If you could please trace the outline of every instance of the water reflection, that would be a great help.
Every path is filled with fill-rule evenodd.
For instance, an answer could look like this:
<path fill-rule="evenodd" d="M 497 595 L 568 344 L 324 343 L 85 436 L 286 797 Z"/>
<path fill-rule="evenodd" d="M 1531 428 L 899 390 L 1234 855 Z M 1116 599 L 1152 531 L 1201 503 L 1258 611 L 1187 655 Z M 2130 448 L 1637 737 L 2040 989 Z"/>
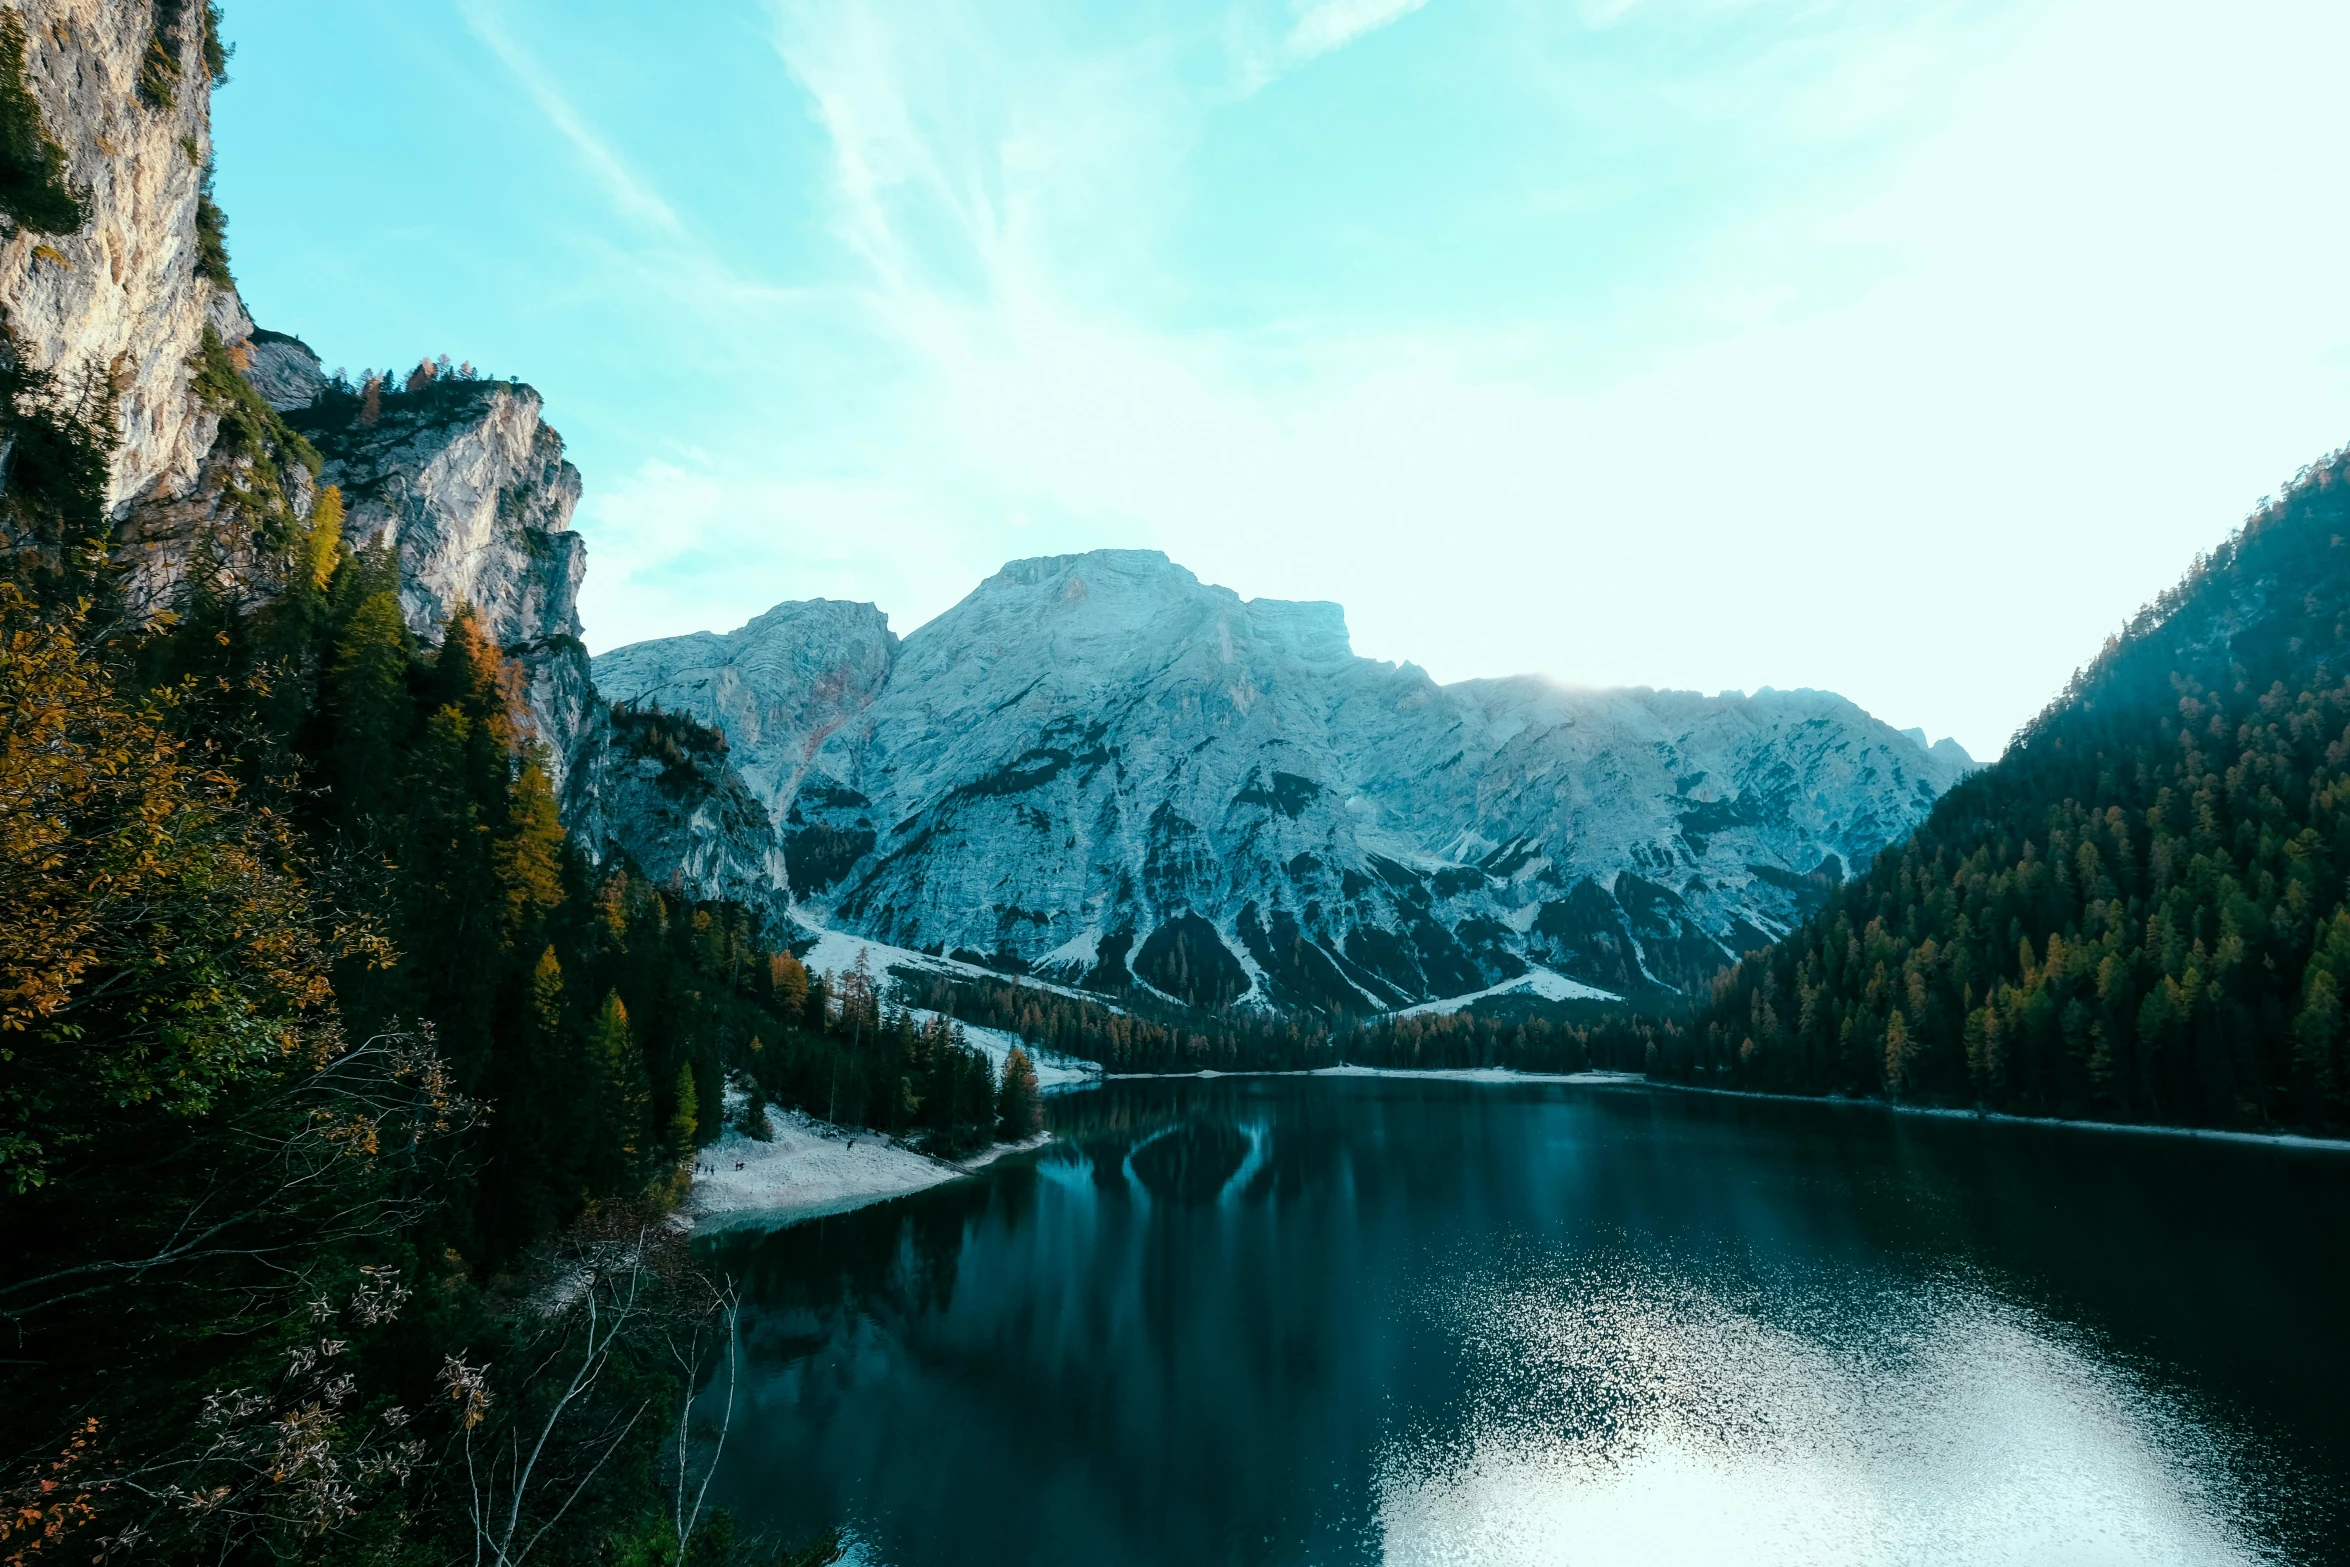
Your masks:
<path fill-rule="evenodd" d="M 2183 1406 L 2065 1339 L 2034 1315 L 1960 1284 L 1931 1280 L 1893 1291 L 1814 1277 L 1732 1295 L 1656 1257 L 1589 1258 L 1574 1274 L 1537 1278 L 1532 1267 L 1482 1278 L 1438 1298 L 1462 1345 L 1469 1419 L 1422 1423 L 1390 1440 L 1377 1485 L 1384 1559 L 1395 1564 L 1710 1561 L 1805 1564 L 1903 1562 L 2223 1563 L 2264 1558 L 2247 1522 L 2259 1513 L 2257 1494 L 2235 1472 L 2239 1456 Z"/>
<path fill-rule="evenodd" d="M 1050 1102 L 1059 1142 L 1034 1162 L 858 1215 L 716 1242 L 713 1260 L 747 1278 L 753 1375 L 719 1485 L 736 1510 L 793 1535 L 847 1522 L 870 1562 L 1871 1562 L 2336 1560 L 2350 1516 L 2339 1413 L 2350 1386 L 2337 1313 L 2350 1255 L 2350 1160 L 1614 1090 L 1368 1081 L 1127 1083 Z"/>

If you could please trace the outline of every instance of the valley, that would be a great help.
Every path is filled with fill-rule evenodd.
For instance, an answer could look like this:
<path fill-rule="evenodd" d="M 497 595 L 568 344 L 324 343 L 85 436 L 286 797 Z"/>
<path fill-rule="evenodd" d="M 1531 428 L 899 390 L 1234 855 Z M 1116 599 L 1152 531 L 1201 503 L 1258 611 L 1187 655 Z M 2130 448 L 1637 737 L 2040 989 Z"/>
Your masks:
<path fill-rule="evenodd" d="M 1003 1562 L 2342 1562 L 2349 1533 L 2339 1310 L 2350 1267 L 2350 447 L 2312 457 L 2118 629 L 1989 761 L 1818 688 L 1695 691 L 1520 672 L 1454 680 L 1358 652 L 1345 609 L 1203 581 L 1132 514 L 1055 512 L 1041 538 L 1103 546 L 1009 559 L 899 628 L 889 605 L 823 596 L 817 548 L 762 569 L 748 622 L 605 646 L 580 608 L 591 575 L 710 527 L 681 468 L 603 469 L 556 428 L 611 447 L 613 385 L 681 451 L 725 422 L 676 366 L 605 344 L 609 377 L 496 375 L 444 352 L 332 370 L 302 335 L 439 331 L 457 263 L 303 321 L 254 318 L 217 195 L 213 103 L 232 56 L 214 0 L 26 0 L 0 8 L 0 1235 L 0 1560 L 717 1567 Z M 1824 592 L 1754 612 L 1857 680 L 1866 604 Z M 399 15 L 434 59 L 525 57 L 490 5 Z M 566 106 L 555 139 L 675 247 L 696 238 Z M 758 495 L 821 507 L 826 450 L 764 427 Z M 1908 631 L 1965 669 L 2016 630 L 2001 602 Z M 665 253 L 658 287 L 797 311 L 797 295 Z M 522 293 L 584 289 L 609 235 L 592 231 Z M 317 257 L 337 257 L 358 176 L 315 193 Z M 1647 585 L 1654 655 L 1708 630 Z M 793 100 L 795 136 L 841 139 L 853 114 Z M 1967 549 L 1870 494 L 1883 535 Z M 1656 520 L 1558 511 L 1594 536 Z M 2135 515 L 2093 517 L 2141 565 Z M 438 86 L 450 121 L 503 105 Z M 1575 599 L 1530 629 L 1568 647 Z M 1477 531 L 1450 495 L 1423 526 Z M 635 529 L 590 503 L 626 487 Z"/>

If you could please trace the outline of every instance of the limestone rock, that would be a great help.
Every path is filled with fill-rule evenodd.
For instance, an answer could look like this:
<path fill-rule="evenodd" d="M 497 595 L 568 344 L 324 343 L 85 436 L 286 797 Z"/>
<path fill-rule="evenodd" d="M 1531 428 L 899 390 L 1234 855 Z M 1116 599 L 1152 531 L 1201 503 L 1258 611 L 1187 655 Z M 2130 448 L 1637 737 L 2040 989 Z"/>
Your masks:
<path fill-rule="evenodd" d="M 569 523 L 582 491 L 579 471 L 565 459 L 562 438 L 542 420 L 539 393 L 519 383 L 441 377 L 411 392 L 383 392 L 372 419 L 363 397 L 334 389 L 287 413 L 289 423 L 313 442 L 325 460 L 319 482 L 341 486 L 345 505 L 344 537 L 353 548 L 386 547 L 399 559 L 403 613 L 413 632 L 435 641 L 461 604 L 474 608 L 487 635 L 522 659 L 528 677 L 532 718 L 549 751 L 557 791 L 566 789 L 573 754 L 595 706 L 575 603 L 585 568 L 585 545 Z"/>
<path fill-rule="evenodd" d="M 598 685 L 725 729 L 732 765 L 769 813 L 742 853 L 781 840 L 791 896 L 803 913 L 898 946 L 942 951 L 1101 988 L 1145 987 L 1203 1004 L 1250 1003 L 1358 1010 L 1468 994 L 1543 968 L 1612 994 L 1695 990 L 1736 955 L 1787 931 L 1840 878 L 1907 833 L 1971 763 L 1950 743 L 1928 748 L 1830 693 L 1585 690 L 1531 677 L 1440 686 L 1420 670 L 1355 657 L 1338 606 L 1241 599 L 1149 551 L 1103 551 L 1013 563 L 891 650 L 870 606 L 786 604 L 735 632 L 639 644 L 597 658 Z M 633 831 L 619 811 L 607 818 L 616 842 Z"/>
<path fill-rule="evenodd" d="M 282 413 L 307 408 L 326 390 L 326 378 L 316 354 L 299 338 L 258 328 L 249 331 L 249 362 L 244 374 L 270 405 Z"/>
<path fill-rule="evenodd" d="M 190 394 L 190 367 L 217 296 L 229 292 L 197 275 L 197 208 L 206 162 L 210 159 L 209 95 L 193 16 L 171 43 L 182 66 L 172 106 L 160 107 L 142 97 L 137 77 L 155 26 L 151 6 L 107 0 L 27 0 L 20 8 L 27 39 L 26 80 L 51 137 L 67 153 L 70 183 L 86 193 L 87 220 L 72 234 L 13 231 L 0 240 L 0 307 L 29 358 L 75 390 L 85 375 L 111 382 L 119 398 L 122 435 L 107 499 L 119 508 L 140 497 L 176 494 L 192 486 L 215 425 Z"/>

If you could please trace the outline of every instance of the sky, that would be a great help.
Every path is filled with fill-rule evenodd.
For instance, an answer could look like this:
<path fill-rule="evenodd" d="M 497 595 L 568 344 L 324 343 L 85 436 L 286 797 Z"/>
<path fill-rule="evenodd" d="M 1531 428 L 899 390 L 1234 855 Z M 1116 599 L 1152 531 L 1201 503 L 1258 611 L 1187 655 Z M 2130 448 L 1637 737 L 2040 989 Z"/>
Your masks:
<path fill-rule="evenodd" d="M 230 0 L 231 81 L 214 100 L 219 188 L 235 270 L 253 315 L 354 374 L 442 353 L 536 385 L 584 476 L 589 647 L 736 625 L 786 598 L 872 600 L 908 633 L 1010 559 L 1102 547 L 1153 547 L 1240 595 L 1342 602 L 1359 654 L 1420 665 L 1441 680 L 1538 672 L 1576 685 L 1825 688 L 1989 758 L 2123 622 L 2307 463 L 2350 440 L 2350 311 L 2342 308 L 2350 9 L 2338 0 L 887 0 L 407 0 L 397 7 Z"/>

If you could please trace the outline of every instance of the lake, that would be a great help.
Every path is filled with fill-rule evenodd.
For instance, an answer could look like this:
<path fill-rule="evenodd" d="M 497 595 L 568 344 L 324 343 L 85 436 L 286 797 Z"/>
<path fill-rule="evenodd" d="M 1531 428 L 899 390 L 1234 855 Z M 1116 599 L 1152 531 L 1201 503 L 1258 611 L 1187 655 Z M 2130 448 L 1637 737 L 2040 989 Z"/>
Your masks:
<path fill-rule="evenodd" d="M 742 1390 L 712 1495 L 749 1524 L 798 1538 L 841 1525 L 859 1561 L 903 1567 L 1021 1563 L 2190 1563 L 2350 1560 L 2350 1155 L 1605 1085 L 1356 1078 L 1228 1078 L 1116 1082 L 1049 1101 L 1055 1145 L 973 1180 L 835 1219 L 702 1243 L 746 1288 Z"/>

